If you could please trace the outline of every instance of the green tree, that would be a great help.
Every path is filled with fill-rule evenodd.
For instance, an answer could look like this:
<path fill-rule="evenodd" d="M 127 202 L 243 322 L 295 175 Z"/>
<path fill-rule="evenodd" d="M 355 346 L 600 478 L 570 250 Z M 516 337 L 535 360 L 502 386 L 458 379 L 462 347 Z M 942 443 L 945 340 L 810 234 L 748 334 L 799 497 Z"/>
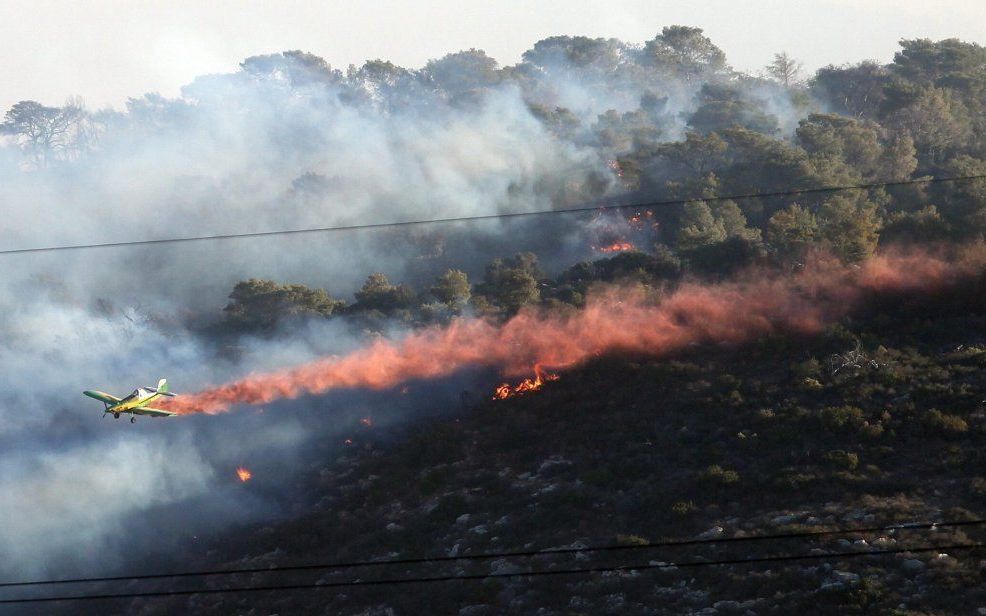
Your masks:
<path fill-rule="evenodd" d="M 722 226 L 727 238 L 735 237 L 756 242 L 761 241 L 761 230 L 754 228 L 750 228 L 747 224 L 747 218 L 735 202 L 730 200 L 716 202 L 711 209 L 716 220 L 721 222 Z"/>
<path fill-rule="evenodd" d="M 395 310 L 410 308 L 414 302 L 414 292 L 404 284 L 392 285 L 386 275 L 382 273 L 372 273 L 366 280 L 360 290 L 355 293 L 356 303 L 352 308 L 356 311 L 369 311 L 376 310 L 386 314 Z"/>
<path fill-rule="evenodd" d="M 280 53 L 252 56 L 243 61 L 240 65 L 243 72 L 256 79 L 275 81 L 285 81 L 292 86 L 297 87 L 315 84 L 337 84 L 342 82 L 343 77 L 340 71 L 332 68 L 323 58 L 300 50 L 294 50 Z"/>
<path fill-rule="evenodd" d="M 680 250 L 687 251 L 703 246 L 720 242 L 726 239 L 727 235 L 722 221 L 717 219 L 708 205 L 702 201 L 694 201 L 685 203 L 679 223 L 679 227 L 677 245 Z"/>
<path fill-rule="evenodd" d="M 282 285 L 272 280 L 258 279 L 250 279 L 236 284 L 229 297 L 230 301 L 224 309 L 226 323 L 236 329 L 248 331 L 263 331 L 273 329 L 283 318 L 308 315 L 317 316 L 330 316 L 346 304 L 342 301 L 334 299 L 323 289 L 313 289 L 303 285 L 293 284 Z"/>
<path fill-rule="evenodd" d="M 758 101 L 750 100 L 738 89 L 732 86 L 705 84 L 699 94 L 700 105 L 688 120 L 689 127 L 701 133 L 707 133 L 735 127 L 743 128 L 769 135 L 778 132 L 779 125 L 776 117 L 763 111 L 764 105 Z"/>
<path fill-rule="evenodd" d="M 942 213 L 966 236 L 986 235 L 986 179 L 978 179 L 956 183 L 946 191 L 941 191 L 945 206 Z M 957 177 L 986 175 L 986 160 L 966 155 L 958 155 L 945 163 L 943 175 Z"/>
<path fill-rule="evenodd" d="M 497 84 L 502 80 L 503 74 L 496 60 L 488 56 L 483 50 L 470 49 L 448 54 L 440 59 L 429 61 L 421 72 L 421 78 L 446 92 L 449 98 L 462 100 L 464 96 L 471 96 L 484 89 Z"/>
<path fill-rule="evenodd" d="M 449 269 L 437 279 L 435 285 L 431 287 L 430 292 L 439 301 L 449 306 L 464 306 L 469 300 L 471 296 L 471 287 L 466 273 L 456 269 Z"/>
<path fill-rule="evenodd" d="M 727 161 L 726 154 L 728 147 L 726 140 L 716 133 L 702 134 L 695 132 L 687 132 L 683 141 L 675 141 L 662 144 L 656 149 L 656 155 L 662 158 L 669 165 L 674 176 L 682 176 L 703 177 L 725 166 Z"/>
<path fill-rule="evenodd" d="M 825 158 L 840 162 L 857 171 L 863 178 L 875 178 L 879 171 L 883 148 L 880 142 L 879 126 L 874 122 L 861 120 L 830 114 L 811 114 L 808 118 L 801 120 L 796 131 L 797 141 L 814 159 Z"/>
<path fill-rule="evenodd" d="M 945 239 L 950 231 L 950 227 L 934 205 L 929 205 L 915 212 L 896 212 L 890 215 L 880 234 L 880 243 L 923 242 L 939 241 Z"/>
<path fill-rule="evenodd" d="M 855 117 L 864 117 L 873 119 L 877 117 L 885 99 L 884 89 L 890 78 L 890 73 L 884 66 L 872 61 L 865 61 L 858 64 L 838 67 L 830 65 L 818 70 L 810 86 L 812 93 L 819 99 L 827 103 L 833 111 Z"/>
<path fill-rule="evenodd" d="M 879 170 L 877 177 L 884 181 L 901 181 L 909 179 L 918 167 L 917 152 L 914 141 L 909 132 L 903 131 L 894 133 L 885 147 L 879 163 Z"/>
<path fill-rule="evenodd" d="M 640 53 L 640 64 L 687 81 L 692 81 L 703 75 L 724 72 L 728 69 L 724 52 L 705 36 L 700 28 L 673 25 L 663 28 L 661 33 L 654 38 L 646 42 Z"/>
<path fill-rule="evenodd" d="M 511 315 L 525 305 L 537 303 L 541 297 L 538 281 L 541 276 L 535 255 L 531 253 L 520 253 L 508 259 L 496 259 L 486 269 L 483 283 L 477 287 L 477 293 L 483 296 L 486 300 Z"/>
<path fill-rule="evenodd" d="M 927 88 L 920 91 L 912 103 L 890 114 L 886 120 L 887 124 L 899 132 L 906 132 L 912 136 L 920 158 L 930 163 L 940 163 L 949 151 L 959 148 L 972 136 L 972 126 L 965 108 L 961 102 L 948 90 L 937 88 Z"/>
<path fill-rule="evenodd" d="M 943 80 L 959 75 L 984 77 L 983 71 L 986 66 L 986 48 L 974 43 L 968 43 L 952 38 L 935 42 L 928 39 L 900 40 L 901 50 L 895 54 L 891 68 L 894 72 L 910 81 L 930 85 L 940 85 Z"/>
<path fill-rule="evenodd" d="M 797 204 L 792 205 L 776 212 L 770 217 L 767 227 L 767 240 L 777 251 L 783 259 L 802 259 L 810 246 L 817 238 L 819 231 L 818 223 L 813 213 Z"/>
<path fill-rule="evenodd" d="M 820 234 L 827 244 L 839 257 L 848 262 L 857 262 L 873 254 L 879 239 L 880 220 L 876 210 L 876 205 L 864 198 L 853 198 L 843 195 L 837 195 L 824 202 L 819 211 Z"/>

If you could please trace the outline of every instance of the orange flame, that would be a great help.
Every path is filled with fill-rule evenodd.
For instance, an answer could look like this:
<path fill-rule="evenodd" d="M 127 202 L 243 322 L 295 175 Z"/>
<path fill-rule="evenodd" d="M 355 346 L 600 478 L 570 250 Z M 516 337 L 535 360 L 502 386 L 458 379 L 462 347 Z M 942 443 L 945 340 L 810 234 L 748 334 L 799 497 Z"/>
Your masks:
<path fill-rule="evenodd" d="M 241 466 L 236 468 L 236 473 L 240 481 L 244 483 L 248 481 L 253 477 L 252 472 Z"/>
<path fill-rule="evenodd" d="M 598 251 L 606 253 L 619 252 L 634 250 L 635 248 L 633 243 L 626 241 L 619 241 L 603 246 L 594 246 L 593 248 Z"/>
<path fill-rule="evenodd" d="M 556 374 L 550 373 L 543 371 L 539 365 L 535 365 L 535 378 L 525 378 L 515 386 L 504 383 L 497 387 L 494 392 L 493 399 L 500 400 L 536 391 L 542 388 L 545 382 L 558 380 L 560 377 Z"/>
<path fill-rule="evenodd" d="M 889 252 L 847 269 L 831 259 L 816 258 L 800 271 L 788 274 L 767 271 L 750 272 L 735 281 L 712 284 L 685 283 L 656 305 L 641 294 L 613 288 L 589 297 L 583 310 L 573 314 L 523 310 L 501 326 L 485 320 L 461 318 L 444 327 L 425 328 L 396 341 L 382 340 L 342 357 L 329 357 L 277 372 L 258 374 L 169 401 L 168 408 L 181 414 L 225 412 L 234 404 L 261 404 L 344 388 L 388 389 L 413 379 L 441 378 L 469 366 L 501 367 L 508 376 L 522 374 L 538 361 L 553 366 L 574 365 L 604 353 L 627 352 L 659 357 L 694 343 L 740 343 L 779 332 L 815 333 L 865 302 L 874 292 L 931 293 L 965 283 L 978 284 L 986 269 L 986 244 L 976 243 L 948 257 L 923 251 Z"/>

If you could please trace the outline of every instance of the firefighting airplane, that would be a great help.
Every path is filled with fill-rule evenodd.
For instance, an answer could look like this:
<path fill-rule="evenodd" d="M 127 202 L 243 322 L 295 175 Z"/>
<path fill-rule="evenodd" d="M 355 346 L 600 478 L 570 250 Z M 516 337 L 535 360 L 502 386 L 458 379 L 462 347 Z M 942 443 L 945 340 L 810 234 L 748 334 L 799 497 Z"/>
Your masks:
<path fill-rule="evenodd" d="M 172 397 L 177 395 L 168 391 L 167 380 L 162 378 L 158 383 L 157 387 L 141 387 L 135 390 L 129 395 L 122 399 L 100 391 L 89 390 L 83 391 L 84 395 L 102 401 L 105 407 L 104 413 L 112 413 L 117 420 L 121 414 L 131 413 L 130 421 L 134 424 L 137 415 L 144 415 L 154 417 L 169 417 L 177 414 L 174 412 L 147 407 L 150 402 L 162 396 Z"/>

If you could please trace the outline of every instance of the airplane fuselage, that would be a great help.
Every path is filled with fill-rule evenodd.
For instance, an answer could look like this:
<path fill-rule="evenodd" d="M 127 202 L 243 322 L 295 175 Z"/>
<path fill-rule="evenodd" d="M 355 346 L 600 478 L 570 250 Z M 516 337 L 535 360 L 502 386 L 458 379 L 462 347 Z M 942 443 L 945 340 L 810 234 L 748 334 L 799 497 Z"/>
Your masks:
<path fill-rule="evenodd" d="M 147 390 L 140 388 L 118 402 L 106 408 L 104 412 L 116 414 L 123 413 L 144 406 L 161 397 L 160 393 Z"/>

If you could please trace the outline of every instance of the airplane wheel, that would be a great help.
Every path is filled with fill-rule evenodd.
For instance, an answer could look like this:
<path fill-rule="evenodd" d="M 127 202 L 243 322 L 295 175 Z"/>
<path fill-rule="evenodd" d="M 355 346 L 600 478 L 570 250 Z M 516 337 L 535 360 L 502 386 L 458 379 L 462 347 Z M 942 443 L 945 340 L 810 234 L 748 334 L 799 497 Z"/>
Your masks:
<path fill-rule="evenodd" d="M 131 417 L 130 421 L 131 423 L 135 423 L 135 417 Z"/>
<path fill-rule="evenodd" d="M 120 417 L 119 413 L 115 413 L 117 414 L 114 414 L 115 419 L 119 419 Z"/>

